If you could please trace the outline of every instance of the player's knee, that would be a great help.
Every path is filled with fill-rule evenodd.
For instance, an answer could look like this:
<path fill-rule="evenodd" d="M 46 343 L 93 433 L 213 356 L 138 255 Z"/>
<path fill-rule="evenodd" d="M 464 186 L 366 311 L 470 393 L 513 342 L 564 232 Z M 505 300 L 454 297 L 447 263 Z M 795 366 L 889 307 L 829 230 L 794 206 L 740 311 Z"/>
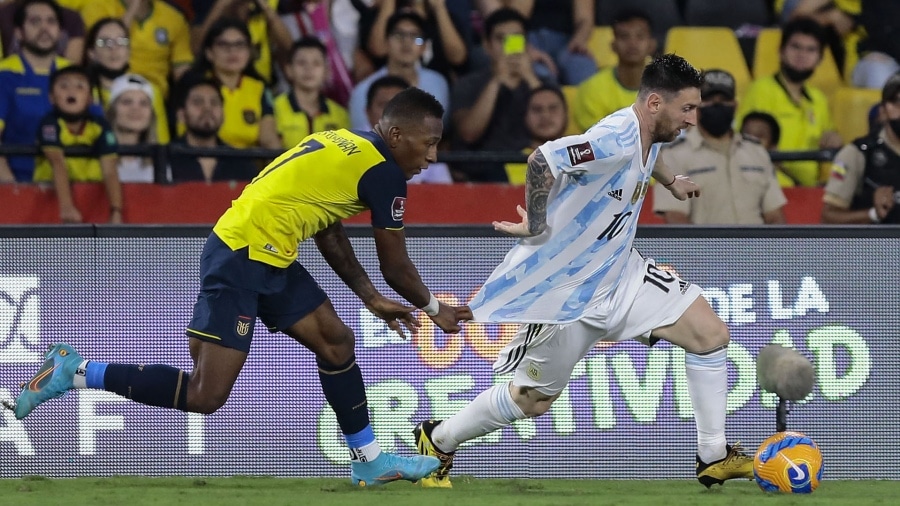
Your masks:
<path fill-rule="evenodd" d="M 230 391 L 212 391 L 197 388 L 188 391 L 187 406 L 188 411 L 203 414 L 211 414 L 215 412 L 225 404 L 229 396 Z"/>
<path fill-rule="evenodd" d="M 511 394 L 514 401 L 527 418 L 532 418 L 540 416 L 546 413 L 550 408 L 553 402 L 558 398 L 560 394 L 548 395 L 540 392 L 534 388 L 512 385 Z"/>
<path fill-rule="evenodd" d="M 326 342 L 322 349 L 317 351 L 317 357 L 319 361 L 334 365 L 344 364 L 350 360 L 354 355 L 355 343 L 355 338 L 351 328 L 344 326 L 340 330 L 336 331 Z"/>

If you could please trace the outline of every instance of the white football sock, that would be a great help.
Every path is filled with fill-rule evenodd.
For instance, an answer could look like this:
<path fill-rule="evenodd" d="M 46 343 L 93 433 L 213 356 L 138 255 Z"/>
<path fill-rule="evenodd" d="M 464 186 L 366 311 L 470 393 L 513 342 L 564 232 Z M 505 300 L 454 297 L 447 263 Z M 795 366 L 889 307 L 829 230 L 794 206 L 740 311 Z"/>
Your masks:
<path fill-rule="evenodd" d="M 517 420 L 527 418 L 512 398 L 509 389 L 509 384 L 500 384 L 486 390 L 479 394 L 475 399 L 459 412 L 439 424 L 432 433 L 431 440 L 439 449 L 445 452 L 455 451 L 463 442 L 485 435 L 510 424 Z"/>
<path fill-rule="evenodd" d="M 693 408 L 698 440 L 698 455 L 703 462 L 710 463 L 726 457 L 726 447 L 725 424 L 728 382 L 727 371 L 727 350 L 723 349 L 712 353 L 703 355 L 685 353 L 685 364 L 687 385 Z"/>

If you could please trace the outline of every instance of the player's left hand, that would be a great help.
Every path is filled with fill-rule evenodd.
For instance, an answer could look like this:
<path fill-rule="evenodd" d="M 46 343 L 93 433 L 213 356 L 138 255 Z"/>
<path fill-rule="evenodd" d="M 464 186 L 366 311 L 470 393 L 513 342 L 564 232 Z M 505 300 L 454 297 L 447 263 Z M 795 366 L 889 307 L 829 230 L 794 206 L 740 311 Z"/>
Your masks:
<path fill-rule="evenodd" d="M 366 304 L 367 309 L 379 318 L 385 321 L 389 328 L 405 339 L 407 337 L 403 330 L 404 326 L 411 334 L 416 334 L 421 324 L 418 319 L 412 314 L 417 308 L 412 306 L 408 306 L 382 296 L 379 296 Z"/>
<path fill-rule="evenodd" d="M 682 175 L 677 175 L 674 182 L 670 185 L 666 187 L 676 199 L 684 201 L 689 198 L 700 197 L 700 187 L 686 176 Z"/>
<path fill-rule="evenodd" d="M 506 221 L 494 221 L 492 224 L 496 230 L 516 237 L 532 237 L 533 235 L 529 229 L 529 224 L 527 212 L 521 205 L 517 205 L 517 212 L 523 220 L 521 222 L 517 223 Z"/>
<path fill-rule="evenodd" d="M 434 323 L 446 333 L 455 334 L 462 330 L 458 322 L 471 320 L 473 316 L 471 309 L 467 306 L 451 306 L 440 302 L 438 314 L 430 317 Z"/>

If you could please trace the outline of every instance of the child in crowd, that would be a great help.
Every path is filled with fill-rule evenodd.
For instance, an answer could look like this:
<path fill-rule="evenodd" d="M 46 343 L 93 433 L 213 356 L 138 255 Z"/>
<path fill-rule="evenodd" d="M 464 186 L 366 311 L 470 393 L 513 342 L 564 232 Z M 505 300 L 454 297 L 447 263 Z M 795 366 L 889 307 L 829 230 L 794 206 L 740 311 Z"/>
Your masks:
<path fill-rule="evenodd" d="M 109 222 L 122 223 L 122 193 L 117 171 L 116 141 L 113 133 L 104 119 L 89 112 L 92 103 L 89 73 L 81 66 L 70 66 L 57 71 L 51 76 L 49 96 L 53 109 L 42 119 L 37 136 L 42 156 L 38 161 L 34 175 L 34 182 L 52 181 L 57 193 L 61 220 L 65 223 L 80 223 L 83 217 L 73 202 L 70 182 L 104 182 L 110 206 Z M 65 157 L 63 148 L 75 146 L 91 147 L 93 152 L 87 157 Z"/>
<path fill-rule="evenodd" d="M 317 132 L 350 127 L 348 112 L 336 102 L 324 96 L 323 91 L 328 78 L 327 48 L 316 38 L 308 37 L 299 40 L 293 44 L 285 70 L 286 76 L 291 85 L 291 89 L 275 99 L 273 106 L 277 128 L 284 148 L 292 148 L 308 135 Z"/>

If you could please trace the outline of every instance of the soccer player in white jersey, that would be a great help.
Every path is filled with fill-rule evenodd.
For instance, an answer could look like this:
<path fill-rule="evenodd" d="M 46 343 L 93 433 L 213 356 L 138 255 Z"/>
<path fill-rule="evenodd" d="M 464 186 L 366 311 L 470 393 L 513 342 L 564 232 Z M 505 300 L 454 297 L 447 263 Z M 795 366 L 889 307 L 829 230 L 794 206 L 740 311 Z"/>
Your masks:
<path fill-rule="evenodd" d="M 650 345 L 661 339 L 685 349 L 686 376 L 698 434 L 696 466 L 698 480 L 707 487 L 735 478 L 753 479 L 752 459 L 741 452 L 739 445 L 727 445 L 725 431 L 727 384 L 726 353 L 730 332 L 701 295 L 701 289 L 662 269 L 632 248 L 639 212 L 652 175 L 679 200 L 700 196 L 700 188 L 685 176 L 675 175 L 655 160 L 661 143 L 674 141 L 681 130 L 695 124 L 702 80 L 700 73 L 682 58 L 668 53 L 645 67 L 636 104 L 607 116 L 584 133 L 545 143 L 529 156 L 526 187 L 526 209 L 517 208 L 522 222 L 494 222 L 495 229 L 522 238 L 488 279 L 471 304 L 476 322 L 521 323 L 518 333 L 500 353 L 493 367 L 496 373 L 515 372 L 512 382 L 485 390 L 458 413 L 443 421 L 428 420 L 414 429 L 419 453 L 439 457 L 442 466 L 422 483 L 432 487 L 451 487 L 449 473 L 456 448 L 466 441 L 488 434 L 517 420 L 544 414 L 567 384 L 574 367 L 598 341 L 620 341 L 634 338 Z"/>

